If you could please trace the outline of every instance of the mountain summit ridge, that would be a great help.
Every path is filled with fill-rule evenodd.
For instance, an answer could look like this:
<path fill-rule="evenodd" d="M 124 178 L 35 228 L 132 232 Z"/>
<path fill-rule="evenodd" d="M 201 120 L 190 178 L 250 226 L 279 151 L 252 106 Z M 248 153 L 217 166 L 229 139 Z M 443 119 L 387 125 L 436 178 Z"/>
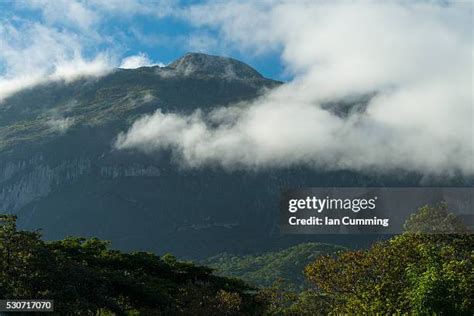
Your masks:
<path fill-rule="evenodd" d="M 232 58 L 205 54 L 201 53 L 189 52 L 171 63 L 164 68 L 171 68 L 183 75 L 190 76 L 196 75 L 197 76 L 216 76 L 231 79 L 264 79 L 264 77 L 256 70 L 250 66 L 242 62 Z"/>

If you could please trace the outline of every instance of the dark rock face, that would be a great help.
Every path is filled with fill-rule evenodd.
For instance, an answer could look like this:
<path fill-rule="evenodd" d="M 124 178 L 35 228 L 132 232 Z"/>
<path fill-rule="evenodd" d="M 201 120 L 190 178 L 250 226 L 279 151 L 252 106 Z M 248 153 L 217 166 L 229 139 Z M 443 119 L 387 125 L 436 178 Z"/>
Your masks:
<path fill-rule="evenodd" d="M 72 235 L 96 236 L 113 241 L 113 246 L 126 250 L 142 249 L 159 253 L 171 252 L 182 257 L 197 258 L 223 252 L 254 252 L 311 240 L 360 245 L 365 241 L 351 237 L 317 236 L 298 237 L 280 236 L 278 228 L 278 208 L 280 190 L 292 187 L 315 186 L 416 185 L 421 178 L 417 176 L 384 178 L 354 174 L 350 172 L 325 172 L 300 168 L 259 172 L 229 172 L 218 169 L 182 170 L 165 154 L 151 155 L 113 150 L 113 143 L 119 133 L 128 129 L 134 120 L 159 108 L 164 112 L 188 113 L 200 108 L 205 110 L 255 98 L 265 89 L 274 88 L 282 83 L 265 78 L 252 68 L 236 60 L 200 54 L 189 54 L 166 67 L 146 67 L 133 70 L 117 70 L 101 78 L 80 80 L 67 84 L 60 82 L 45 84 L 12 96 L 0 104 L 0 211 L 18 214 L 20 226 L 29 229 L 42 228 L 46 238 L 54 239 Z"/>

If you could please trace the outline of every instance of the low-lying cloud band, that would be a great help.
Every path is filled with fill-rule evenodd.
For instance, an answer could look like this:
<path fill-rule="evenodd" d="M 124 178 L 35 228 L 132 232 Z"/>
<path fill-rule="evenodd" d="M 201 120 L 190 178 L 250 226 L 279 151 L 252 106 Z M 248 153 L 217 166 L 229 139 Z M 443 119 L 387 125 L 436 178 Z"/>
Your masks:
<path fill-rule="evenodd" d="M 119 135 L 116 146 L 121 149 L 136 149 L 148 152 L 171 150 L 182 165 L 190 167 L 201 167 L 216 164 L 229 169 L 252 169 L 282 167 L 301 165 L 329 169 L 342 169 L 387 172 L 402 170 L 433 174 L 473 175 L 472 40 L 470 30 L 471 10 L 464 5 L 450 4 L 390 2 L 379 3 L 278 2 L 262 7 L 246 1 L 195 6 L 188 15 L 198 23 L 217 28 L 228 43 L 248 48 L 283 46 L 282 59 L 295 79 L 249 104 L 220 108 L 205 114 L 198 109 L 192 116 L 158 111 L 135 122 L 128 132 Z M 336 116 L 323 105 L 329 101 L 345 99 L 362 95 L 373 95 L 363 112 L 355 112 L 347 117 Z"/>

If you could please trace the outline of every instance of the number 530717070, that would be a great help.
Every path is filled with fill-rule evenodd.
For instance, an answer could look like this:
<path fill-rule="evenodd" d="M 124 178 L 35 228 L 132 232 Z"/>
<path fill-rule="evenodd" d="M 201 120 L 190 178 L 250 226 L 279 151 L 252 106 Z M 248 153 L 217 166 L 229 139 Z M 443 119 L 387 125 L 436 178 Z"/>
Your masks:
<path fill-rule="evenodd" d="M 53 300 L 0 300 L 0 311 L 36 311 L 40 312 L 42 311 L 46 312 L 49 311 L 53 311 Z"/>

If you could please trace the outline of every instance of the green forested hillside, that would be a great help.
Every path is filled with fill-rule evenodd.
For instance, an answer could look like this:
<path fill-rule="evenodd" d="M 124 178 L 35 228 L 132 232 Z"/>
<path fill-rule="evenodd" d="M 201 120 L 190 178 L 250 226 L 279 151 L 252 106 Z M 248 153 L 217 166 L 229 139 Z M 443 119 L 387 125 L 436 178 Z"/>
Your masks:
<path fill-rule="evenodd" d="M 214 256 L 204 261 L 204 264 L 216 269 L 216 272 L 224 276 L 228 276 L 237 277 L 257 286 L 269 286 L 279 279 L 283 279 L 292 288 L 305 288 L 305 281 L 303 273 L 304 267 L 309 263 L 315 260 L 318 256 L 336 253 L 347 249 L 341 246 L 322 243 L 309 242 L 300 244 L 283 250 L 271 252 L 267 252 L 257 255 L 251 255 L 239 256 L 225 253 L 220 255 Z"/>

